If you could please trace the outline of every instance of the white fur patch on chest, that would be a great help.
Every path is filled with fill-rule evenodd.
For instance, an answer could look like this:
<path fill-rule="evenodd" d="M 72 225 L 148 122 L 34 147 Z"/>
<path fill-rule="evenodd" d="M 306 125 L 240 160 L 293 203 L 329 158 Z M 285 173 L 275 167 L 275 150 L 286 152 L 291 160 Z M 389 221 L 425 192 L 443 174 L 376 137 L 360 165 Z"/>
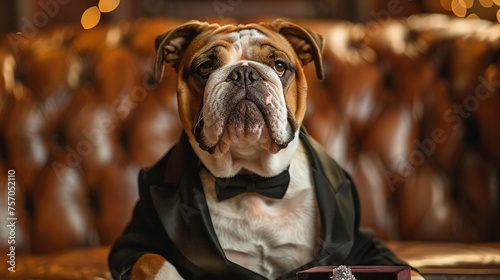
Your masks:
<path fill-rule="evenodd" d="M 239 265 L 271 279 L 278 277 L 286 272 L 314 260 L 315 246 L 320 235 L 319 215 L 307 153 L 302 145 L 299 145 L 289 169 L 291 178 L 290 185 L 283 199 L 277 200 L 264 197 L 253 193 L 243 194 L 221 202 L 217 200 L 214 187 L 214 177 L 204 168 L 200 173 L 212 222 L 220 244 L 224 251 L 227 259 Z"/>

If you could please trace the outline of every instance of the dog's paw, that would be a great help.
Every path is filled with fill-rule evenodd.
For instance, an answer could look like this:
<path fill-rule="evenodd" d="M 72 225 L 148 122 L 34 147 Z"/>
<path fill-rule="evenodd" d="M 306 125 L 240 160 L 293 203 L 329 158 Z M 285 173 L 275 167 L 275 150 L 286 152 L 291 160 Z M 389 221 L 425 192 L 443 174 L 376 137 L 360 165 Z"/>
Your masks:
<path fill-rule="evenodd" d="M 425 278 L 416 271 L 415 270 L 411 270 L 411 280 L 425 280 Z"/>
<path fill-rule="evenodd" d="M 167 261 L 162 256 L 155 254 L 146 254 L 141 256 L 134 265 L 131 272 L 131 279 L 150 280 L 185 280 L 179 274 L 174 266 Z"/>

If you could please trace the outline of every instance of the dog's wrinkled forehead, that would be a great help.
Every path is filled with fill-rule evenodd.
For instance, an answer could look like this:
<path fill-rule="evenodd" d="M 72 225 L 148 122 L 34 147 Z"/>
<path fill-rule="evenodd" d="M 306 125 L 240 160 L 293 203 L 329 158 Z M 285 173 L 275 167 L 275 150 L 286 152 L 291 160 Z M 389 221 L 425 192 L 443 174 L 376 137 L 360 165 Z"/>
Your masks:
<path fill-rule="evenodd" d="M 233 26 L 227 26 L 227 29 L 223 27 L 217 30 L 213 31 L 207 36 L 200 36 L 194 40 L 203 40 L 193 45 L 203 46 L 197 50 L 197 53 L 193 53 L 192 58 L 196 64 L 196 57 L 203 56 L 209 56 L 213 58 L 221 59 L 223 55 L 224 60 L 222 64 L 228 64 L 236 62 L 240 60 L 262 60 L 262 55 L 263 47 L 275 50 L 282 50 L 286 49 L 289 53 L 294 51 L 288 45 L 286 39 L 278 35 L 251 27 L 239 26 L 236 28 Z"/>
<path fill-rule="evenodd" d="M 211 36 L 207 38 L 207 44 L 203 45 L 205 46 L 199 53 L 203 53 L 210 50 L 215 48 L 222 47 L 228 51 L 229 59 L 226 63 L 233 63 L 236 61 L 244 59 L 252 59 L 252 52 L 255 52 L 254 46 L 261 44 L 265 41 L 267 37 L 260 31 L 256 29 L 239 29 L 241 30 L 236 30 L 229 33 L 225 33 L 221 32 L 218 36 Z"/>
<path fill-rule="evenodd" d="M 240 56 L 249 56 L 244 51 L 253 49 L 255 54 L 251 59 L 258 60 L 258 56 L 264 59 L 274 56 L 276 50 L 283 53 L 281 59 L 287 59 L 291 64 L 304 65 L 314 61 L 317 75 L 320 80 L 324 78 L 321 56 L 324 41 L 321 35 L 288 21 L 278 19 L 270 23 L 252 23 L 244 25 L 221 25 L 195 21 L 190 21 L 158 36 L 155 41 L 156 52 L 155 69 L 155 80 L 160 81 L 163 75 L 163 64 L 166 63 L 172 66 L 178 73 L 183 68 L 191 66 L 194 58 L 214 48 L 217 55 L 217 45 L 226 50 L 234 50 L 230 57 L 240 54 Z"/>
<path fill-rule="evenodd" d="M 240 52 L 241 56 L 245 57 L 249 57 L 250 53 L 247 52 L 251 50 L 250 46 L 256 45 L 256 44 L 260 43 L 266 39 L 266 37 L 263 33 L 256 29 L 244 29 L 232 32 L 228 34 L 228 38 L 232 41 L 233 46 L 236 51 Z"/>

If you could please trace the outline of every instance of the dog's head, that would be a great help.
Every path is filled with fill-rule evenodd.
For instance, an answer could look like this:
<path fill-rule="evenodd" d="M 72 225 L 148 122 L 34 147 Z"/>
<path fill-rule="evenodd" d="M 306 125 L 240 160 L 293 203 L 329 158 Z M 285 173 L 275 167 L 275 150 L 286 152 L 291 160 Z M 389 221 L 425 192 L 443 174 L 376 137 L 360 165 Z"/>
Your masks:
<path fill-rule="evenodd" d="M 199 156 L 206 161 L 230 157 L 232 162 L 238 159 L 244 159 L 261 153 L 276 154 L 287 147 L 296 136 L 304 118 L 306 106 L 307 86 L 302 67 L 310 62 L 314 61 L 318 78 L 323 79 L 323 74 L 321 54 L 323 45 L 323 38 L 311 31 L 285 20 L 277 20 L 270 23 L 222 26 L 195 21 L 191 21 L 161 35 L 156 40 L 157 56 L 155 66 L 156 80 L 162 79 L 164 61 L 176 69 L 178 75 L 177 88 L 180 119 L 185 131 Z"/>

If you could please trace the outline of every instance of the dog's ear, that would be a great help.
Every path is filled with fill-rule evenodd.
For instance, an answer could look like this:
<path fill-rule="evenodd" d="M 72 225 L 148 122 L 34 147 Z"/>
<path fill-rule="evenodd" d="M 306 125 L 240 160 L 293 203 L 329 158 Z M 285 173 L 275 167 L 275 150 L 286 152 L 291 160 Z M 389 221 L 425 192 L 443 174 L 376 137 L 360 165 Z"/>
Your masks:
<path fill-rule="evenodd" d="M 314 60 L 317 77 L 322 80 L 324 77 L 322 58 L 322 54 L 324 46 L 324 40 L 323 36 L 312 31 L 306 28 L 304 28 L 294 23 L 280 19 L 276 19 L 267 26 L 283 35 L 287 39 L 294 49 L 303 65 L 305 65 Z"/>
<path fill-rule="evenodd" d="M 164 61 L 177 70 L 180 61 L 186 49 L 193 39 L 202 32 L 211 26 L 207 23 L 194 20 L 188 22 L 162 34 L 155 39 L 156 54 L 155 67 L 155 79 L 159 82 L 163 76 L 164 68 Z"/>

